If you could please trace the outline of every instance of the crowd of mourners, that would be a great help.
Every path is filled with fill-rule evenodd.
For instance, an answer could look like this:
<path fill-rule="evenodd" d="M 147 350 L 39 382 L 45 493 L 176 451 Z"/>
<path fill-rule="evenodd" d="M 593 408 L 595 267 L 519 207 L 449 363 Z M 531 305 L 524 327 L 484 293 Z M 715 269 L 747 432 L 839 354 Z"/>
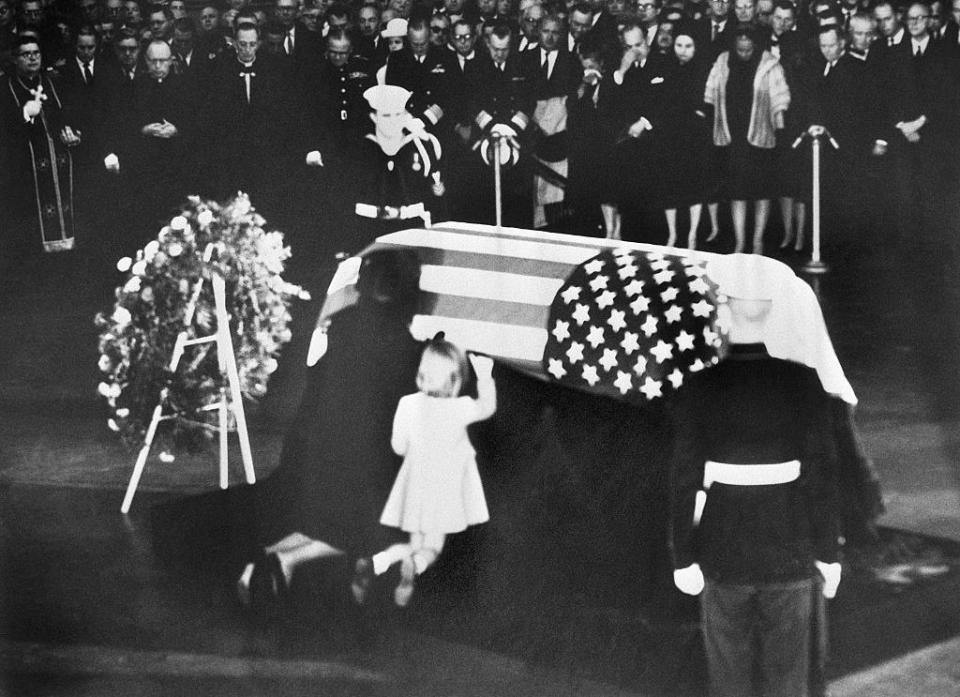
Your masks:
<path fill-rule="evenodd" d="M 782 217 L 784 237 L 769 244 L 800 250 L 808 240 L 814 142 L 819 146 L 823 215 L 854 236 L 883 216 L 905 236 L 918 235 L 956 186 L 960 107 L 960 2 L 876 0 L 576 0 L 305 0 L 141 3 L 134 0 L 0 0 L 0 204 L 10 225 L 3 233 L 8 250 L 70 247 L 107 215 L 148 229 L 192 192 L 220 199 L 245 190 L 265 215 L 342 204 L 351 215 L 355 204 L 390 195 L 398 206 L 421 202 L 438 217 L 478 222 L 494 222 L 494 152 L 502 162 L 502 214 L 506 224 L 694 247 L 720 231 L 718 205 L 729 211 L 736 251 L 764 252 L 764 233 L 774 207 Z M 379 81 L 409 90 L 405 129 L 440 146 L 415 154 L 398 180 L 386 184 L 364 174 L 381 166 L 362 155 L 374 126 L 365 92 Z"/>

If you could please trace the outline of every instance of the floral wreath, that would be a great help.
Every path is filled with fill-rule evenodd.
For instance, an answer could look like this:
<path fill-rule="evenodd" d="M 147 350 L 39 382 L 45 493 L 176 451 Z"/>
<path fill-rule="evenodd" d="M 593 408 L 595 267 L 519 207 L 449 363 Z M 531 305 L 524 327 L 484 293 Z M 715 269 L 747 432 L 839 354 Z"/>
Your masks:
<path fill-rule="evenodd" d="M 207 343 L 188 348 L 175 371 L 168 370 L 178 335 L 185 330 L 190 338 L 209 336 L 217 330 L 211 275 L 216 273 L 225 280 L 227 309 L 242 394 L 253 401 L 266 394 L 268 377 L 276 370 L 278 350 L 291 339 L 289 304 L 293 298 L 310 299 L 306 291 L 283 280 L 284 262 L 291 256 L 280 231 L 264 231 L 265 220 L 257 213 L 244 193 L 224 205 L 191 196 L 178 214 L 134 257 L 121 257 L 116 266 L 127 278 L 115 291 L 116 299 L 111 314 L 99 313 L 94 320 L 100 330 L 98 367 L 104 376 L 97 389 L 111 410 L 106 424 L 129 445 L 141 445 L 154 409 L 165 394 L 164 415 L 174 422 L 172 437 L 177 446 L 195 446 L 214 437 L 216 413 L 209 410 L 219 402 L 225 381 L 218 364 L 216 343 Z"/>

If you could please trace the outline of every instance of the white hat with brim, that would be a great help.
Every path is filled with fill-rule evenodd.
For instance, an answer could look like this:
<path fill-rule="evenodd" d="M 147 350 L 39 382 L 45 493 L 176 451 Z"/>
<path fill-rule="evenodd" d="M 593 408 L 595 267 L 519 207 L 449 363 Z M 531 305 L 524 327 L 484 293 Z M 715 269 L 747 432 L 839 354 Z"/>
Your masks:
<path fill-rule="evenodd" d="M 408 24 L 406 19 L 400 18 L 394 18 L 389 20 L 386 26 L 381 32 L 381 38 L 405 37 L 407 33 Z"/>

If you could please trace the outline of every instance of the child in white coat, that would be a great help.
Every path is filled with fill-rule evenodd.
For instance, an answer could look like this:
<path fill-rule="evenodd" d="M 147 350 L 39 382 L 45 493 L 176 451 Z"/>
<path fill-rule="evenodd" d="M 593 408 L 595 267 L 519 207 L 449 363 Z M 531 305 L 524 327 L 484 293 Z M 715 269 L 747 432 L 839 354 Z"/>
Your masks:
<path fill-rule="evenodd" d="M 410 533 L 410 543 L 396 544 L 368 558 L 358 559 L 352 589 L 355 600 L 362 604 L 374 575 L 383 575 L 394 563 L 401 563 L 401 579 L 394 593 L 395 604 L 402 607 L 408 604 L 413 593 L 415 578 L 432 565 L 442 551 L 446 535 L 464 530 L 467 526 L 487 522 L 489 516 L 473 448 L 467 433 L 467 425 L 489 418 L 496 411 L 496 390 L 492 375 L 493 362 L 490 358 L 471 354 L 470 359 L 477 377 L 477 398 L 458 396 L 467 376 L 467 360 L 459 348 L 438 336 L 427 345 L 422 356 L 417 377 L 418 392 L 402 397 L 395 413 L 391 442 L 394 451 L 404 459 L 380 519 L 381 524 L 398 528 Z"/>

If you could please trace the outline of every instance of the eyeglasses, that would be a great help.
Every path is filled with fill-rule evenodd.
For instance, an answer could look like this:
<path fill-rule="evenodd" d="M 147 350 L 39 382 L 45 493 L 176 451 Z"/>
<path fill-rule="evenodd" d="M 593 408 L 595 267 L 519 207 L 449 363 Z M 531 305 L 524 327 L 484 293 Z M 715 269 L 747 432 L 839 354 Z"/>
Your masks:
<path fill-rule="evenodd" d="M 456 41 L 467 41 L 473 38 L 473 34 L 461 34 L 459 35 L 454 35 L 453 38 Z"/>
<path fill-rule="evenodd" d="M 908 22 L 919 22 L 928 19 L 930 15 L 921 15 L 919 16 L 908 16 L 907 19 Z"/>
<path fill-rule="evenodd" d="M 41 53 L 38 49 L 33 51 L 23 51 L 18 54 L 21 57 L 40 57 Z"/>

